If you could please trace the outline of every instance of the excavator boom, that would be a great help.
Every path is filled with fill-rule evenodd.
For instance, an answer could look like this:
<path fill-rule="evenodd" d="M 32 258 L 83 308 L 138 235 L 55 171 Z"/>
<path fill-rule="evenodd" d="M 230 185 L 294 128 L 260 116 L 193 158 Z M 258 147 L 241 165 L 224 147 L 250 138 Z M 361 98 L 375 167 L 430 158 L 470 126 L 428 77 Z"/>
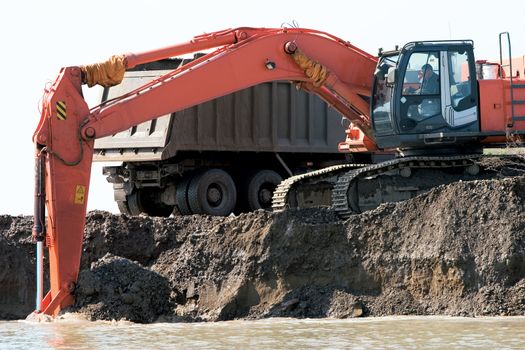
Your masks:
<path fill-rule="evenodd" d="M 339 111 L 350 119 L 368 135 L 370 134 L 369 109 L 368 99 L 371 89 L 371 77 L 376 64 L 376 58 L 339 39 L 322 32 L 300 29 L 263 29 L 241 28 L 227 32 L 217 32 L 230 39 L 230 44 L 220 47 L 208 54 L 123 96 L 93 110 L 83 130 L 83 135 L 89 137 L 103 137 L 128 128 L 146 120 L 200 103 L 262 82 L 282 80 L 295 81 L 306 89 L 317 93 L 327 100 Z M 156 60 L 172 56 L 188 54 L 206 48 L 214 48 L 216 42 L 222 45 L 226 40 L 216 40 L 217 34 L 210 34 L 210 46 L 203 45 L 204 38 L 200 38 L 196 47 L 193 42 L 168 48 L 161 49 L 160 54 L 150 52 L 134 55 L 127 55 L 125 59 L 133 65 L 146 62 L 142 57 L 147 57 Z"/>
<path fill-rule="evenodd" d="M 250 28 L 236 28 L 199 36 L 186 43 L 139 54 L 127 54 L 102 65 L 63 68 L 54 84 L 45 91 L 40 121 L 34 135 L 36 162 L 35 225 L 33 234 L 39 244 L 45 243 L 49 251 L 50 275 L 50 290 L 43 298 L 37 297 L 37 312 L 53 315 L 74 302 L 72 295 L 79 271 L 93 151 L 94 139 L 117 133 L 139 123 L 263 82 L 281 80 L 294 81 L 301 87 L 322 97 L 371 139 L 368 100 L 377 59 L 347 42 L 324 32 L 297 28 L 264 29 Z M 204 50 L 213 50 L 207 54 L 129 93 L 91 109 L 87 105 L 82 95 L 81 84 L 116 84 L 122 75 L 122 69 L 114 66 L 114 62 L 126 68 L 164 58 L 197 52 Z M 48 213 L 46 226 L 44 202 Z"/>

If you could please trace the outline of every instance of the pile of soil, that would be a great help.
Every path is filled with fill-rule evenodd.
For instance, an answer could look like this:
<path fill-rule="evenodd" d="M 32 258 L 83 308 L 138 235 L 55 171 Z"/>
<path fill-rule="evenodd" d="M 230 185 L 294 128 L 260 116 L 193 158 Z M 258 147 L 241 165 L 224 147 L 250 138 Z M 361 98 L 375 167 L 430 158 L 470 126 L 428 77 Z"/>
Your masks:
<path fill-rule="evenodd" d="M 0 319 L 14 319 L 23 318 L 33 311 L 35 307 L 36 283 L 35 264 L 36 246 L 32 240 L 31 235 L 33 223 L 32 217 L 22 216 L 13 217 L 6 215 L 0 215 Z"/>
<path fill-rule="evenodd" d="M 126 319 L 137 322 L 168 321 L 208 321 L 273 317 L 344 317 L 398 315 L 525 315 L 525 176 L 505 179 L 462 182 L 440 187 L 405 202 L 383 205 L 376 209 L 342 221 L 332 211 L 325 209 L 291 210 L 279 213 L 259 211 L 234 217 L 187 216 L 167 218 L 129 217 L 101 212 L 88 213 L 80 275 L 76 289 L 76 303 L 71 310 L 83 313 L 91 319 Z M 34 295 L 33 248 L 28 242 L 31 229 L 31 218 L 0 216 L 0 263 L 8 268 L 0 272 L 0 318 L 25 317 L 32 309 Z"/>

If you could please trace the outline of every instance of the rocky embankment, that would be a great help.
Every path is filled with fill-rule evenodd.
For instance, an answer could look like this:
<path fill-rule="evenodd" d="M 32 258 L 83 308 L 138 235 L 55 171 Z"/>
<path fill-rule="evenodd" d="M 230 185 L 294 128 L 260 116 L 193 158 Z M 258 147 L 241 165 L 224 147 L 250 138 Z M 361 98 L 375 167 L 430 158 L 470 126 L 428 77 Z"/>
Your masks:
<path fill-rule="evenodd" d="M 128 319 L 136 322 L 169 321 L 207 321 L 284 316 L 291 317 L 344 317 L 398 315 L 525 315 L 525 177 L 506 179 L 463 182 L 439 187 L 425 194 L 401 203 L 384 205 L 341 222 L 332 211 L 320 209 L 287 211 L 280 213 L 257 212 L 224 218 L 197 216 L 163 218 L 129 217 L 100 212 L 89 212 L 86 227 L 81 271 L 76 291 L 77 302 L 72 309 L 94 319 Z M 32 224 L 32 217 L 13 217 L 3 215 L 0 221 L 0 319 L 22 318 L 32 311 L 34 303 L 34 247 L 29 238 Z"/>

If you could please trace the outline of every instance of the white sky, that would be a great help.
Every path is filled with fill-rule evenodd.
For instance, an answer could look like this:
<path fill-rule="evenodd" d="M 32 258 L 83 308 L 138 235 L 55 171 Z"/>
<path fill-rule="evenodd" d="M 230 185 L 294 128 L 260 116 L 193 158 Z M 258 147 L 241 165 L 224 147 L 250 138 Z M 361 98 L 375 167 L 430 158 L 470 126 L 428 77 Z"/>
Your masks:
<path fill-rule="evenodd" d="M 246 1 L 168 1 L 148 0 L 140 2 L 115 0 L 65 1 L 39 1 L 17 0 L 0 2 L 1 73 L 0 96 L 2 103 L 0 142 L 0 214 L 33 214 L 34 166 L 33 146 L 31 138 L 40 116 L 38 108 L 45 83 L 55 78 L 61 67 L 91 63 L 104 60 L 113 54 L 137 52 L 186 41 L 199 34 L 240 26 L 261 27 L 277 27 L 295 21 L 302 27 L 322 30 L 338 36 L 375 55 L 379 47 L 389 49 L 413 40 L 454 39 L 474 39 L 476 59 L 499 58 L 498 33 L 510 31 L 514 57 L 525 55 L 525 1 L 474 2 L 455 0 L 428 1 L 355 1 L 331 0 L 313 1 L 267 0 L 254 2 Z M 101 165 L 94 163 L 87 210 L 98 209 L 118 212 L 113 200 L 112 188 L 101 174 Z M 94 94 L 90 95 L 90 106 L 95 104 Z"/>

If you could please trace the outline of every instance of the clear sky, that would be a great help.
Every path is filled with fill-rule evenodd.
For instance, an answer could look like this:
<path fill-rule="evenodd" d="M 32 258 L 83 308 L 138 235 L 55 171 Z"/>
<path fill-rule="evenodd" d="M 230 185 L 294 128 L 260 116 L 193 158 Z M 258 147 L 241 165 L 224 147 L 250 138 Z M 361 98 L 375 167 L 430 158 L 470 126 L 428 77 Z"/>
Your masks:
<path fill-rule="evenodd" d="M 476 59 L 499 57 L 498 34 L 504 31 L 510 31 L 514 57 L 525 55 L 525 3 L 521 0 L 501 0 L 497 2 L 442 1 L 345 1 L 341 0 L 303 1 L 280 0 L 250 1 L 161 1 L 157 0 L 137 1 L 108 0 L 72 1 L 39 1 L 18 0 L 1 2 L 0 7 L 1 68 L 0 97 L 2 102 L 0 145 L 0 214 L 33 214 L 34 165 L 32 135 L 40 116 L 38 109 L 45 83 L 54 80 L 61 67 L 92 63 L 104 60 L 113 54 L 137 52 L 186 41 L 196 35 L 228 28 L 244 26 L 257 27 L 277 27 L 295 21 L 301 27 L 317 29 L 336 35 L 373 54 L 381 47 L 389 49 L 413 40 L 454 39 L 474 39 Z M 113 200 L 112 188 L 101 174 L 101 165 L 96 163 L 93 168 L 88 210 L 99 209 L 118 212 Z M 95 104 L 99 91 L 85 95 L 91 106 Z"/>

